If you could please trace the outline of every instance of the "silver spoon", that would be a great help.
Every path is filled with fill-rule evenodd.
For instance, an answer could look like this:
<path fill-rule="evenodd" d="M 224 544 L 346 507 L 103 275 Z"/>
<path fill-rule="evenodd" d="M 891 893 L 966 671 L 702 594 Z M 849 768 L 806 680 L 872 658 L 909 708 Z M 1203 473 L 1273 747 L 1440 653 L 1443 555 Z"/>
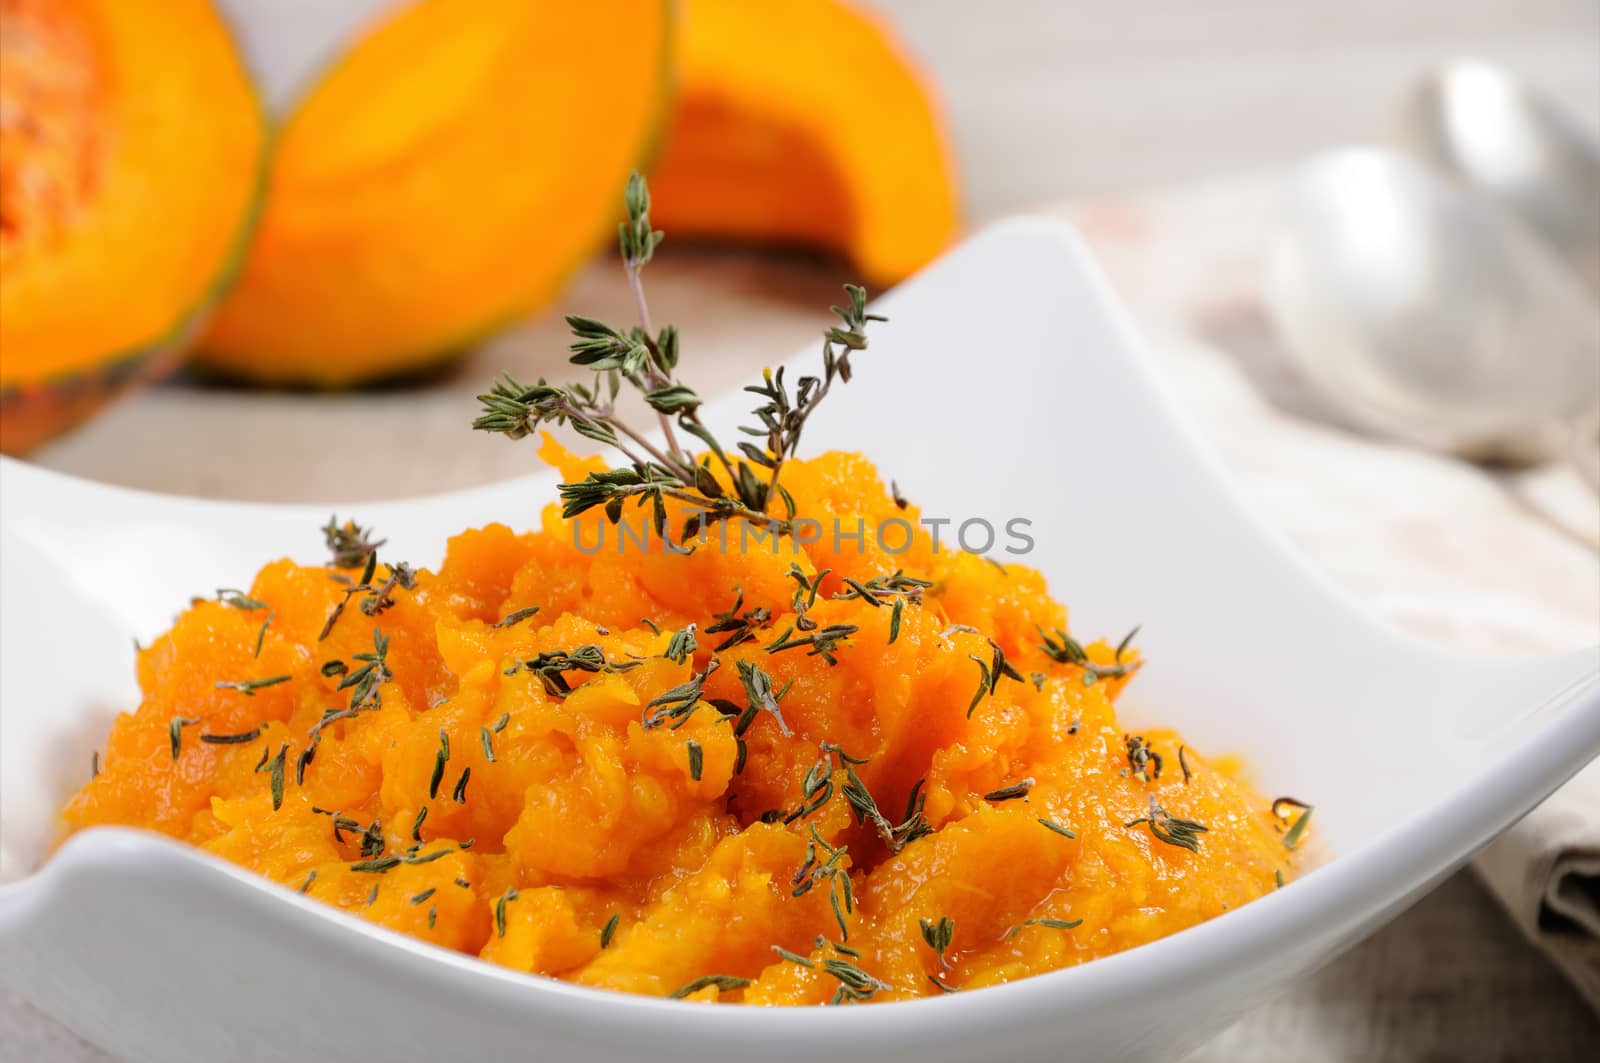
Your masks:
<path fill-rule="evenodd" d="M 1379 149 L 1351 149 L 1316 158 L 1300 168 L 1289 183 L 1281 223 L 1268 256 L 1267 300 L 1295 363 L 1341 413 L 1360 424 L 1416 444 L 1480 461 L 1524 464 L 1572 455 L 1578 439 L 1593 440 L 1587 423 L 1600 415 L 1600 309 L 1571 271 L 1520 224 L 1403 156 Z"/>
<path fill-rule="evenodd" d="M 1600 143 L 1562 108 L 1541 96 L 1501 68 L 1475 59 L 1451 61 L 1424 78 L 1401 106 L 1394 130 L 1397 144 L 1444 175 L 1493 199 L 1545 240 L 1576 271 L 1595 297 L 1600 299 Z"/>

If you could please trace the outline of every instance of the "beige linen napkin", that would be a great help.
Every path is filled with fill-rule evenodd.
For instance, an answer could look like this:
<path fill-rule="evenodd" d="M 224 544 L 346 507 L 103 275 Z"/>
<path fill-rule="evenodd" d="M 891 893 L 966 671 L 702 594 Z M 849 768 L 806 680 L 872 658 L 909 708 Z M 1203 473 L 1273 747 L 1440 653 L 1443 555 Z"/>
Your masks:
<path fill-rule="evenodd" d="M 1588 1001 L 1600 1008 L 1600 762 L 1596 762 L 1478 857 L 1475 867 L 1527 936 L 1557 964 Z"/>

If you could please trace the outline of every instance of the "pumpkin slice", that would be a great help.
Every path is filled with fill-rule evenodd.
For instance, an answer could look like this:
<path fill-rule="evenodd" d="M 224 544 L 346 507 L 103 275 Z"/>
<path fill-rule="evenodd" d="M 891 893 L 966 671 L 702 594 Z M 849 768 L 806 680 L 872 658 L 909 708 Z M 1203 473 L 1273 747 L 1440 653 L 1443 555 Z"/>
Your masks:
<path fill-rule="evenodd" d="M 551 298 L 618 215 L 617 191 L 654 136 L 664 102 L 670 22 L 664 0 L 424 0 L 399 7 L 358 39 L 288 118 L 274 159 L 266 213 L 238 284 L 224 302 L 200 344 L 203 366 L 259 382 L 338 387 L 403 374 L 438 362 Z"/>
<path fill-rule="evenodd" d="M 883 284 L 899 281 L 935 256 L 951 240 L 958 221 L 954 172 L 931 93 L 883 22 L 834 0 L 756 3 L 745 0 L 689 0 L 683 5 L 678 56 L 679 97 L 664 146 L 650 176 L 656 222 L 672 234 L 768 243 L 787 241 L 847 255 L 868 281 Z"/>
<path fill-rule="evenodd" d="M 190 326 L 214 298 L 236 263 L 259 197 L 266 134 L 258 102 L 229 34 L 206 0 L 170 0 L 148 5 L 115 0 L 0 0 L 0 391 L 0 450 L 16 454 L 81 420 L 128 382 L 173 364 Z"/>

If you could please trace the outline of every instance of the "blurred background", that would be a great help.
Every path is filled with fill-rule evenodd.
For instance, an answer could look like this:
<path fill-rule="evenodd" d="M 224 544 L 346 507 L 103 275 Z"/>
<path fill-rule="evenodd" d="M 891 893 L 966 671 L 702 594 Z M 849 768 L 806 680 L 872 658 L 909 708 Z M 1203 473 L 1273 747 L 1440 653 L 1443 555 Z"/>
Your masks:
<path fill-rule="evenodd" d="M 983 18 L 959 0 L 877 0 L 869 5 L 889 15 L 941 90 L 966 178 L 968 207 L 978 220 L 1067 197 L 1109 195 L 1289 163 L 1312 151 L 1380 138 L 1398 99 L 1428 66 L 1462 55 L 1483 56 L 1505 65 L 1563 102 L 1593 129 L 1600 129 L 1600 5 L 1582 0 L 1467 0 L 1412 3 L 1221 0 L 1205 4 L 1143 3 L 1111 6 L 1078 0 L 1001 0 L 984 6 Z"/>
<path fill-rule="evenodd" d="M 0 448 L 58 471 L 142 488 L 224 498 L 341 503 L 467 486 L 529 471 L 530 451 L 469 430 L 477 393 L 503 369 L 524 377 L 567 374 L 563 312 L 630 322 L 634 307 L 612 244 L 627 172 L 646 168 L 666 240 L 646 274 L 653 314 L 682 328 L 685 377 L 712 394 L 813 342 L 844 279 L 884 291 L 981 224 L 1013 214 L 1049 214 L 1077 225 L 1146 335 L 1183 404 L 1252 503 L 1336 581 L 1401 627 L 1482 653 L 1543 653 L 1600 642 L 1600 503 L 1585 478 L 1600 387 L 1596 294 L 1582 264 L 1600 201 L 1600 5 L 1590 0 L 1226 0 L 1111 5 L 1043 0 L 687 0 L 670 20 L 656 0 L 564 5 L 508 0 L 185 0 L 71 5 L 5 0 L 0 55 Z M 1563 1059 L 1600 1042 L 1594 981 L 1571 988 L 1572 949 L 1541 938 L 1516 890 L 1521 848 L 1475 878 L 1464 872 L 1368 943 L 1242 1022 L 1195 1058 L 1213 1060 Z M 1399 189 L 1436 225 L 1386 230 L 1424 240 L 1436 285 L 1411 300 L 1394 384 L 1422 414 L 1397 422 L 1393 396 L 1362 394 L 1333 368 L 1392 356 L 1338 316 L 1371 306 L 1370 291 L 1319 301 L 1341 279 L 1384 276 L 1371 262 L 1329 264 L 1333 223 L 1372 236 L 1376 197 Z M 0 1037 L 38 1059 L 103 1058 L 21 1006 L 0 1000 Z M 1487 61 L 1456 95 L 1422 80 L 1462 56 Z M 1308 161 L 1356 144 L 1396 150 L 1307 169 Z M 1510 153 L 1472 169 L 1481 131 Z M 1504 311 L 1491 344 L 1471 309 Z M 1554 125 L 1506 126 L 1519 107 Z M 1599 803 L 1587 809 L 1588 836 L 1600 851 Z M 1379 268 L 1400 254 L 1373 236 Z M 1534 821 L 1524 850 L 1546 855 Z"/>

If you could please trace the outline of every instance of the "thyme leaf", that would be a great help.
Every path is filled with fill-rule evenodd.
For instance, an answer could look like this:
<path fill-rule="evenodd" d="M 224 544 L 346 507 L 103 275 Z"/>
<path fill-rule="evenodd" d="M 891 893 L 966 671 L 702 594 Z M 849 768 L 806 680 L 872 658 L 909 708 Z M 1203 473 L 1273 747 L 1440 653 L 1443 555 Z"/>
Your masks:
<path fill-rule="evenodd" d="M 950 968 L 947 953 L 952 943 L 955 929 L 954 920 L 947 916 L 941 916 L 936 922 L 925 918 L 919 919 L 919 926 L 924 941 L 935 953 L 943 970 L 948 972 Z"/>
<path fill-rule="evenodd" d="M 770 675 L 753 662 L 741 659 L 737 663 L 736 667 L 748 701 L 748 709 L 752 712 L 765 712 L 772 716 L 783 736 L 789 737 L 792 733 L 782 714 Z M 743 727 L 737 732 L 743 734 Z"/>
<path fill-rule="evenodd" d="M 1286 849 L 1292 850 L 1296 848 L 1303 836 L 1315 807 L 1291 797 L 1281 797 L 1274 800 L 1271 807 L 1273 815 L 1281 820 L 1287 819 L 1291 814 L 1295 816 L 1282 840 Z"/>
<path fill-rule="evenodd" d="M 993 802 L 997 802 L 1025 798 L 1031 790 L 1034 784 L 1034 778 L 1027 777 L 1014 784 L 984 794 L 984 800 Z"/>
<path fill-rule="evenodd" d="M 498 898 L 494 906 L 494 918 L 497 938 L 504 938 L 506 931 L 506 919 L 507 905 L 518 898 L 518 891 L 514 888 L 510 888 Z"/>
<path fill-rule="evenodd" d="M 353 655 L 352 659 L 363 664 L 360 668 L 346 674 L 335 689 L 339 690 L 352 689 L 348 709 L 352 714 L 369 709 L 381 708 L 381 686 L 394 678 L 387 664 L 387 654 L 390 639 L 376 626 L 373 631 L 373 651 Z"/>
<path fill-rule="evenodd" d="M 260 737 L 261 732 L 259 726 L 244 732 L 229 734 L 202 733 L 199 737 L 202 742 L 213 744 L 243 744 L 251 742 Z"/>
<path fill-rule="evenodd" d="M 747 988 L 753 981 L 748 978 L 718 974 L 713 974 L 697 978 L 670 993 L 669 998 L 682 999 L 709 987 L 716 987 L 720 993 Z"/>
<path fill-rule="evenodd" d="M 1099 665 L 1091 660 L 1082 644 L 1058 628 L 1052 636 L 1036 625 L 1036 629 L 1044 641 L 1036 646 L 1057 663 L 1070 665 L 1083 669 L 1083 685 L 1090 686 L 1101 679 L 1120 678 L 1130 675 L 1139 668 L 1142 662 L 1127 665 L 1122 663 L 1123 655 L 1140 628 L 1136 627 L 1125 636 L 1115 651 L 1115 665 Z"/>
<path fill-rule="evenodd" d="M 540 607 L 535 605 L 516 610 L 497 621 L 491 626 L 497 628 L 509 628 L 539 613 Z"/>
<path fill-rule="evenodd" d="M 292 676 L 285 674 L 276 676 L 238 681 L 217 681 L 214 689 L 225 690 L 234 690 L 249 696 L 253 697 L 256 691 L 290 681 Z"/>
<path fill-rule="evenodd" d="M 181 755 L 182 733 L 183 727 L 199 723 L 199 719 L 179 716 L 172 719 L 169 724 L 169 742 L 171 757 L 175 763 Z"/>
<path fill-rule="evenodd" d="M 1201 834 L 1207 832 L 1209 828 L 1195 821 L 1172 816 L 1158 804 L 1152 796 L 1149 800 L 1148 814 L 1130 821 L 1126 825 L 1130 827 L 1143 823 L 1147 824 L 1153 836 L 1164 843 L 1198 853 Z"/>
<path fill-rule="evenodd" d="M 448 733 L 442 728 L 439 733 L 440 743 L 436 753 L 429 784 L 429 799 L 436 799 L 438 795 L 438 790 L 442 780 L 445 767 L 450 757 L 450 746 Z"/>
<path fill-rule="evenodd" d="M 868 1001 L 879 991 L 891 988 L 885 983 L 857 965 L 846 960 L 827 958 L 822 961 L 822 969 L 840 983 L 829 1004 L 837 1005 L 850 1001 Z"/>
<path fill-rule="evenodd" d="M 720 659 L 713 656 L 703 672 L 694 673 L 691 679 L 666 691 L 647 702 L 642 714 L 641 723 L 645 729 L 652 729 L 670 721 L 683 722 L 700 706 L 705 681 L 720 665 Z"/>
<path fill-rule="evenodd" d="M 683 629 L 673 633 L 662 656 L 671 661 L 678 664 L 683 664 L 693 655 L 698 648 L 698 644 L 695 636 L 695 625 L 691 624 Z"/>
<path fill-rule="evenodd" d="M 370 537 L 371 529 L 365 529 L 351 521 L 339 523 L 336 516 L 330 516 L 329 523 L 322 528 L 325 543 L 331 554 L 330 567 L 345 569 L 360 567 L 386 540 L 373 541 Z"/>
<path fill-rule="evenodd" d="M 285 742 L 280 747 L 277 753 L 266 763 L 265 768 L 269 773 L 269 788 L 274 812 L 280 810 L 284 801 L 286 758 L 289 743 Z"/>
<path fill-rule="evenodd" d="M 859 629 L 856 625 L 834 624 L 814 630 L 802 636 L 795 636 L 794 632 L 799 623 L 798 619 L 796 623 L 785 629 L 778 639 L 764 647 L 769 654 L 809 645 L 807 656 L 820 656 L 830 665 L 837 665 L 836 654 L 842 641 L 848 638 Z"/>
<path fill-rule="evenodd" d="M 1149 782 L 1160 778 L 1165 764 L 1161 755 L 1153 750 L 1142 736 L 1134 735 L 1126 735 L 1124 739 L 1129 764 L 1134 776 L 1141 781 Z"/>

